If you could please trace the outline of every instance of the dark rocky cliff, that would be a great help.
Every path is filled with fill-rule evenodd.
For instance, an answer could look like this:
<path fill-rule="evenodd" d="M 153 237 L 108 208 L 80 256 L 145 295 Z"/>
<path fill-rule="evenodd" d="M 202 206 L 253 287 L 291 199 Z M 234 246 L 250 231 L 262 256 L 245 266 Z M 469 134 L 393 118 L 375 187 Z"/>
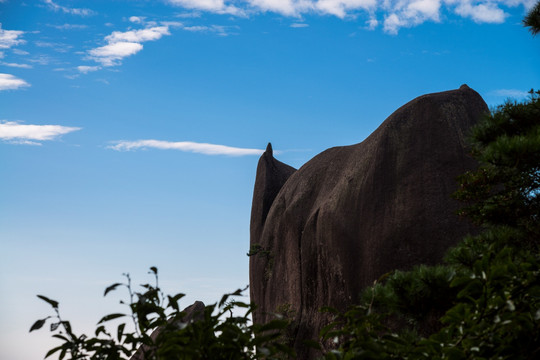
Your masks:
<path fill-rule="evenodd" d="M 449 197 L 456 189 L 455 177 L 476 165 L 467 154 L 466 137 L 469 129 L 488 109 L 480 95 L 464 84 L 460 89 L 420 96 L 398 109 L 364 141 L 355 145 L 331 148 L 314 157 L 297 171 L 273 158 L 271 146 L 262 156 L 258 164 L 251 218 L 251 247 L 259 252 L 250 258 L 251 299 L 260 307 L 254 315 L 254 322 L 264 322 L 271 318 L 270 312 L 287 310 L 298 324 L 292 336 L 300 359 L 314 356 L 302 344 L 303 339 L 316 338 L 319 330 L 327 320 L 318 310 L 324 305 L 344 309 L 356 301 L 361 290 L 383 274 L 395 269 L 407 269 L 419 263 L 432 264 L 440 261 L 445 251 L 473 229 L 470 224 L 457 218 L 455 212 L 460 205 Z"/>

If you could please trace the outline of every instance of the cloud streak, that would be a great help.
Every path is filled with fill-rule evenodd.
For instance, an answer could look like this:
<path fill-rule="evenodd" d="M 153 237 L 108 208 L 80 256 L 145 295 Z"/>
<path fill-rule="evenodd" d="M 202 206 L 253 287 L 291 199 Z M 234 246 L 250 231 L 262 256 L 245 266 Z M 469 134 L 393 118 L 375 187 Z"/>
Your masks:
<path fill-rule="evenodd" d="M 114 145 L 108 146 L 108 148 L 119 151 L 129 151 L 151 148 L 165 150 L 177 150 L 187 152 L 198 153 L 208 155 L 244 156 L 253 155 L 261 155 L 265 150 L 233 147 L 222 145 L 184 141 L 180 142 L 173 142 L 149 139 L 147 140 L 125 141 L 117 141 Z"/>
<path fill-rule="evenodd" d="M 0 64 L 5 66 L 17 68 L 31 69 L 32 67 L 32 66 L 28 64 L 10 63 L 5 62 L 1 62 Z"/>
<path fill-rule="evenodd" d="M 499 89 L 491 92 L 490 94 L 496 96 L 508 98 L 514 98 L 518 99 L 526 97 L 529 95 L 529 92 L 515 89 Z"/>
<path fill-rule="evenodd" d="M 226 0 L 168 0 L 168 2 L 174 5 L 194 10 L 198 10 L 211 12 L 219 14 L 226 14 L 240 16 L 245 16 L 246 14 L 245 10 L 242 9 L 231 4 L 226 4 Z M 278 0 L 275 2 L 285 2 L 289 0 Z"/>
<path fill-rule="evenodd" d="M 7 90 L 14 90 L 25 87 L 29 87 L 30 85 L 25 80 L 18 78 L 13 75 L 4 73 L 0 73 L 0 91 Z"/>
<path fill-rule="evenodd" d="M 58 125 L 27 125 L 14 121 L 0 121 L 0 140 L 21 144 L 36 145 L 41 145 L 40 141 L 48 141 L 55 140 L 62 135 L 79 130 L 82 128 L 74 127 L 69 127 Z"/>
<path fill-rule="evenodd" d="M 88 16 L 93 15 L 96 13 L 92 10 L 83 8 L 70 8 L 63 6 L 57 4 L 51 0 L 44 0 L 44 1 L 49 7 L 55 11 L 60 11 L 64 13 L 69 14 L 83 16 Z"/>
<path fill-rule="evenodd" d="M 88 74 L 87 73 L 96 71 L 100 69 L 102 69 L 98 66 L 78 66 L 77 69 L 80 72 L 84 74 Z"/>

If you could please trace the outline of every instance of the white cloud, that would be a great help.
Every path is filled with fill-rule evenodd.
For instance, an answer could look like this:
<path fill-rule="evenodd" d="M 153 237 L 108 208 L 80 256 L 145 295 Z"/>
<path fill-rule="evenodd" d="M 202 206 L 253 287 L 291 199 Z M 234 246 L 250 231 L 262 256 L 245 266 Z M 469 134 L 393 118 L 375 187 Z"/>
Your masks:
<path fill-rule="evenodd" d="M 77 127 L 69 127 L 57 125 L 27 125 L 14 121 L 0 121 L 0 139 L 6 141 L 22 144 L 37 145 L 41 145 L 38 141 L 45 141 L 54 140 L 63 135 L 81 129 Z"/>
<path fill-rule="evenodd" d="M 384 31 L 391 34 L 397 34 L 401 27 L 409 27 L 418 25 L 428 20 L 438 22 L 440 21 L 440 16 L 441 0 L 398 0 L 396 1 L 388 1 L 385 6 L 391 13 L 385 17 L 384 24 Z"/>
<path fill-rule="evenodd" d="M 85 74 L 86 74 L 90 72 L 96 71 L 101 69 L 101 67 L 97 66 L 87 66 L 81 65 L 83 66 L 77 66 L 77 70 L 82 73 Z"/>
<path fill-rule="evenodd" d="M 175 21 L 162 21 L 161 24 L 168 27 L 181 27 L 185 25 L 181 22 Z"/>
<path fill-rule="evenodd" d="M 2 29 L 2 25 L 0 22 L 0 49 L 8 49 L 12 47 L 17 45 L 24 44 L 25 40 L 19 38 L 25 33 L 23 31 L 13 30 L 6 30 Z"/>
<path fill-rule="evenodd" d="M 378 26 L 379 22 L 376 18 L 373 17 L 366 21 L 366 28 L 370 30 L 373 30 Z"/>
<path fill-rule="evenodd" d="M 375 9 L 377 4 L 377 0 L 318 0 L 316 4 L 316 8 L 324 13 L 330 14 L 342 18 L 346 17 L 352 11 L 361 9 L 366 10 L 371 10 Z"/>
<path fill-rule="evenodd" d="M 313 8 L 313 3 L 309 0 L 248 0 L 250 6 L 257 8 L 263 11 L 273 12 L 288 16 L 298 17 L 301 13 Z"/>
<path fill-rule="evenodd" d="M 183 7 L 189 9 L 199 10 L 211 12 L 221 14 L 227 14 L 241 16 L 245 16 L 245 11 L 239 8 L 232 5 L 226 5 L 224 0 L 168 0 L 168 2 L 174 5 Z"/>
<path fill-rule="evenodd" d="M 129 19 L 130 22 L 137 23 L 143 23 L 144 19 L 144 17 L 133 16 L 132 15 Z"/>
<path fill-rule="evenodd" d="M 478 23 L 503 23 L 508 15 L 503 10 L 499 8 L 499 5 L 491 2 L 487 2 L 478 4 L 473 4 L 471 0 L 462 0 L 456 8 L 455 12 L 460 15 L 464 17 L 470 17 L 474 21 Z"/>
<path fill-rule="evenodd" d="M 160 39 L 164 35 L 170 35 L 169 31 L 168 26 L 159 26 L 155 27 L 136 30 L 132 30 L 124 32 L 114 31 L 112 34 L 105 37 L 105 40 L 110 43 L 123 42 L 134 42 L 138 43 L 148 41 L 152 41 Z"/>
<path fill-rule="evenodd" d="M 188 142 L 175 142 L 156 140 L 122 141 L 115 142 L 115 145 L 108 146 L 108 148 L 119 151 L 128 151 L 132 150 L 152 148 L 166 150 L 176 150 L 188 152 L 199 153 L 207 155 L 223 155 L 234 156 L 261 155 L 265 150 L 233 147 L 222 145 L 204 143 Z"/>
<path fill-rule="evenodd" d="M 289 26 L 292 28 L 304 28 L 309 27 L 309 24 L 303 23 L 294 23 Z"/>
<path fill-rule="evenodd" d="M 2 73 L 0 73 L 0 91 L 5 90 L 13 90 L 21 88 L 31 86 L 27 82 L 10 74 Z"/>
<path fill-rule="evenodd" d="M 1 62 L 1 66 L 2 65 L 10 67 L 21 68 L 28 69 L 32 68 L 32 66 L 28 64 L 24 64 L 12 63 Z"/>
<path fill-rule="evenodd" d="M 89 53 L 95 61 L 99 62 L 105 67 L 118 65 L 123 58 L 130 56 L 135 54 L 143 49 L 143 45 L 138 43 L 130 42 L 116 42 L 94 49 L 90 50 Z"/>
<path fill-rule="evenodd" d="M 57 4 L 51 0 L 44 0 L 44 1 L 49 7 L 55 11 L 60 11 L 69 14 L 77 15 L 82 16 L 88 16 L 93 15 L 96 13 L 92 10 L 83 8 L 70 8 L 63 6 Z"/>
<path fill-rule="evenodd" d="M 88 51 L 90 58 L 106 67 L 119 65 L 124 58 L 135 54 L 142 50 L 143 48 L 142 42 L 158 40 L 165 35 L 170 35 L 169 29 L 169 25 L 162 25 L 136 30 L 130 30 L 125 32 L 115 31 L 105 37 L 106 45 Z"/>
<path fill-rule="evenodd" d="M 341 18 L 356 18 L 362 13 L 370 19 L 366 21 L 366 28 L 372 30 L 382 23 L 384 31 L 391 34 L 397 34 L 401 28 L 417 26 L 427 21 L 440 22 L 443 8 L 465 18 L 469 18 L 478 23 L 499 23 L 504 22 L 508 15 L 502 8 L 522 6 L 527 9 L 534 5 L 536 0 L 246 0 L 241 2 L 236 0 L 168 0 L 169 3 L 183 8 L 216 13 L 226 13 L 239 16 L 263 12 L 272 12 L 290 17 L 301 18 L 305 14 L 312 13 L 335 16 Z M 190 16 L 184 13 L 176 16 Z"/>
<path fill-rule="evenodd" d="M 526 91 L 525 91 L 514 89 L 499 89 L 491 92 L 490 94 L 496 96 L 508 98 L 515 98 L 517 99 L 526 97 L 530 94 Z"/>

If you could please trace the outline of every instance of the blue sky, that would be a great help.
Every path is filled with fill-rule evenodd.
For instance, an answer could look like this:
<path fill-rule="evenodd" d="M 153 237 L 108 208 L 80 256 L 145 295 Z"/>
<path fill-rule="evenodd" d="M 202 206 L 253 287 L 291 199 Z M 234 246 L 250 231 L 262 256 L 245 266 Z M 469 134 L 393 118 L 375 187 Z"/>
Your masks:
<path fill-rule="evenodd" d="M 386 0 L 257 0 L 235 1 L 211 0 L 130 1 L 0 0 L 0 323 L 0 360 L 37 360 L 54 344 L 47 332 L 27 334 L 32 321 L 49 314 L 49 308 L 34 296 L 39 293 L 60 301 L 65 317 L 74 321 L 75 330 L 90 331 L 101 315 L 118 310 L 119 293 L 104 299 L 101 295 L 107 285 L 122 280 L 122 273 L 129 272 L 138 284 L 152 279 L 145 273 L 150 266 L 159 267 L 164 291 L 188 293 L 184 306 L 197 299 L 213 303 L 223 293 L 248 284 L 249 220 L 254 179 L 258 156 L 270 140 L 279 159 L 297 168 L 326 148 L 362 142 L 392 111 L 420 94 L 457 88 L 465 82 L 480 93 L 491 107 L 509 98 L 522 99 L 530 88 L 540 88 L 540 39 L 531 37 L 520 21 L 533 0 Z"/>

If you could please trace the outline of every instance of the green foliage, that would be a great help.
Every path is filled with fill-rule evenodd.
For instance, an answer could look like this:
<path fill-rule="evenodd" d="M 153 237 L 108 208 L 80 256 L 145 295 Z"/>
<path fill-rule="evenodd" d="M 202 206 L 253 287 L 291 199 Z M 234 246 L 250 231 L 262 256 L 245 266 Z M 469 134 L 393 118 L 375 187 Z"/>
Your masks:
<path fill-rule="evenodd" d="M 264 258 L 264 259 L 268 259 L 272 258 L 271 252 L 270 251 L 259 244 L 253 244 L 250 246 L 250 250 L 247 254 L 248 257 L 254 256 L 258 256 Z"/>
<path fill-rule="evenodd" d="M 529 28 L 529 29 L 534 36 L 540 33 L 540 1 L 536 3 L 536 4 L 528 13 L 523 21 L 524 25 Z"/>
<path fill-rule="evenodd" d="M 455 195 L 457 199 L 467 202 L 468 206 L 461 210 L 461 214 L 468 217 L 480 225 L 488 227 L 499 226 L 511 227 L 522 232 L 512 240 L 519 241 L 519 245 L 535 248 L 539 247 L 540 231 L 539 219 L 540 207 L 540 93 L 531 91 L 529 100 L 524 103 L 507 103 L 498 107 L 493 113 L 474 129 L 472 143 L 474 156 L 481 164 L 478 169 L 462 175 L 460 179 L 461 187 Z"/>
<path fill-rule="evenodd" d="M 58 353 L 59 359 L 110 360 L 129 359 L 137 350 L 144 355 L 144 360 L 251 359 L 286 359 L 294 356 L 294 352 L 284 344 L 282 334 L 289 324 L 287 320 L 277 318 L 264 325 L 251 324 L 250 315 L 254 309 L 254 305 L 237 300 L 245 290 L 238 290 L 230 294 L 225 294 L 219 302 L 205 307 L 203 311 L 191 318 L 181 311 L 178 303 L 185 295 L 180 293 L 172 296 L 163 294 L 158 285 L 157 267 L 150 270 L 155 276 L 155 284 L 142 284 L 143 292 L 133 292 L 130 276 L 126 274 L 127 283 L 116 283 L 106 288 L 104 296 L 119 287 L 127 288 L 130 299 L 129 303 L 120 302 L 129 308 L 129 314 L 114 313 L 104 316 L 97 324 L 94 336 L 76 335 L 73 331 L 69 321 L 64 321 L 60 315 L 58 302 L 39 295 L 37 296 L 52 306 L 55 315 L 36 321 L 29 331 L 39 330 L 48 320 L 52 321 L 50 329 L 54 338 L 61 340 L 62 344 L 50 350 L 45 357 Z M 132 331 L 128 331 L 129 325 L 125 322 L 121 322 L 112 333 L 105 324 L 116 319 L 130 319 Z M 243 315 L 234 314 L 243 310 Z"/>

